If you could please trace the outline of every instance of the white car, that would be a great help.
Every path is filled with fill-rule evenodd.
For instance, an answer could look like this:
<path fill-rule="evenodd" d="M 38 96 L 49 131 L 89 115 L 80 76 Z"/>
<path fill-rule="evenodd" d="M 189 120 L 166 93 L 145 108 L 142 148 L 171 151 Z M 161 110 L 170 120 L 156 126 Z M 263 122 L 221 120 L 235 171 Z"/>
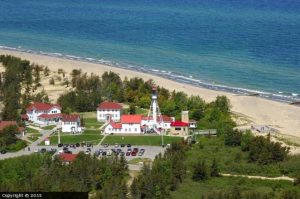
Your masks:
<path fill-rule="evenodd" d="M 37 149 L 34 150 L 35 154 L 36 153 L 40 151 Z"/>
<path fill-rule="evenodd" d="M 86 153 L 84 154 L 88 155 L 92 152 L 88 150 L 84 152 Z"/>

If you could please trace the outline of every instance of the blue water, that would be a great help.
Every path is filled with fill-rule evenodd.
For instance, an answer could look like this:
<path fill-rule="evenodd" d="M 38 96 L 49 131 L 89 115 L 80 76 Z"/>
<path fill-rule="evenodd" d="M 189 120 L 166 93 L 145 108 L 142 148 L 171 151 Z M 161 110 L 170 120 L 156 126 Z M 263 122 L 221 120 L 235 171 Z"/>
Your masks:
<path fill-rule="evenodd" d="M 15 48 L 19 50 L 30 50 L 36 53 L 60 53 L 51 56 L 63 56 L 72 59 L 85 59 L 86 61 L 103 62 L 120 67 L 126 67 L 163 76 L 172 79 L 218 90 L 227 90 L 238 93 L 259 91 L 263 97 L 286 101 L 299 100 L 300 90 L 300 0 L 158 0 L 25 0 L 0 0 L 0 45 Z"/>

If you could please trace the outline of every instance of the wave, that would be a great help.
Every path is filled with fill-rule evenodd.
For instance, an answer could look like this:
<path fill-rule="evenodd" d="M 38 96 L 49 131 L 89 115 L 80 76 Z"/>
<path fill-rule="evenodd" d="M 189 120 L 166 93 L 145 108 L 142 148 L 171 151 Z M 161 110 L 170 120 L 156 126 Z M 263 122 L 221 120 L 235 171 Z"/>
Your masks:
<path fill-rule="evenodd" d="M 140 72 L 142 72 L 158 76 L 179 82 L 195 86 L 209 89 L 219 91 L 223 91 L 232 93 L 240 95 L 252 95 L 254 94 L 260 97 L 273 100 L 282 102 L 289 103 L 300 100 L 297 93 L 289 93 L 285 94 L 281 90 L 274 93 L 258 90 L 230 86 L 213 83 L 205 82 L 199 79 L 197 79 L 192 76 L 179 73 L 172 71 L 161 70 L 147 66 L 140 66 L 132 64 L 120 63 L 109 60 L 100 59 L 87 57 L 81 57 L 67 54 L 65 55 L 58 52 L 54 52 L 35 51 L 27 49 L 10 47 L 6 46 L 1 46 L 0 44 L 0 49 L 16 51 L 49 56 L 54 57 L 62 58 L 71 60 L 75 60 L 87 62 L 94 63 L 102 64 L 119 68 L 122 68 Z"/>

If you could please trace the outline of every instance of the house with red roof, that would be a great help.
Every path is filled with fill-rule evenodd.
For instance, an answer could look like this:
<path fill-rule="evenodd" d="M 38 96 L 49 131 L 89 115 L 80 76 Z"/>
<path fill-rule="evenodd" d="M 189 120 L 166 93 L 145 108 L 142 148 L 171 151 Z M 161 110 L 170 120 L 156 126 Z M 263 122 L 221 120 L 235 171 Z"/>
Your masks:
<path fill-rule="evenodd" d="M 0 121 L 0 132 L 7 127 L 12 126 L 16 126 L 17 128 L 18 133 L 17 136 L 24 136 L 25 134 L 25 128 L 23 127 L 19 127 L 16 121 Z"/>
<path fill-rule="evenodd" d="M 171 126 L 170 131 L 171 135 L 176 135 L 185 136 L 189 134 L 189 123 L 184 122 L 180 121 L 173 121 L 175 122 L 171 122 Z"/>
<path fill-rule="evenodd" d="M 105 127 L 104 131 L 106 134 L 113 133 L 122 133 L 135 134 L 139 134 L 143 131 L 141 131 L 141 127 L 142 115 L 122 115 L 121 118 L 121 122 L 117 123 L 111 120 L 109 124 Z"/>
<path fill-rule="evenodd" d="M 97 108 L 97 120 L 99 121 L 106 122 L 111 120 L 116 121 L 120 121 L 121 115 L 122 106 L 118 103 L 105 101 L 105 102 L 100 103 Z"/>
<path fill-rule="evenodd" d="M 63 114 L 62 117 L 61 122 L 62 132 L 76 134 L 81 133 L 83 130 L 83 126 L 82 128 L 81 123 L 80 116 L 76 114 L 69 115 Z"/>
<path fill-rule="evenodd" d="M 61 109 L 60 105 L 56 104 L 51 104 L 38 102 L 34 102 L 34 103 L 28 106 L 26 110 L 27 120 L 28 118 L 28 120 L 40 125 L 46 125 L 57 124 L 59 123 L 62 116 L 61 113 Z M 24 118 L 25 118 L 25 116 L 21 117 Z"/>
<path fill-rule="evenodd" d="M 61 153 L 61 154 L 58 155 L 58 156 L 65 164 L 69 164 L 75 160 L 78 154 Z"/>

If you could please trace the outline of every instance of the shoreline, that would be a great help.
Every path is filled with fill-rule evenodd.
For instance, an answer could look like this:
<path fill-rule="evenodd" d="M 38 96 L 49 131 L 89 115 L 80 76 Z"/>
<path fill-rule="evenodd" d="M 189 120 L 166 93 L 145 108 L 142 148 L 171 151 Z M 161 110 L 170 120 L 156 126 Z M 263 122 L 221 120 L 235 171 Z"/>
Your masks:
<path fill-rule="evenodd" d="M 139 72 L 148 74 L 160 77 L 181 83 L 216 91 L 226 92 L 238 95 L 253 96 L 257 96 L 262 98 L 285 103 L 292 104 L 297 104 L 300 100 L 297 93 L 290 93 L 287 95 L 282 92 L 274 93 L 261 90 L 251 89 L 244 88 L 235 86 L 229 86 L 225 85 L 206 82 L 196 79 L 192 76 L 188 76 L 177 72 L 155 69 L 150 67 L 134 65 L 126 63 L 120 63 L 112 61 L 101 59 L 86 57 L 80 57 L 72 55 L 66 54 L 45 52 L 43 51 L 36 51 L 20 48 L 22 47 L 14 48 L 15 47 L 0 46 L 0 50 L 4 50 L 20 52 L 59 58 L 97 64 L 104 65 L 116 68 Z"/>
<path fill-rule="evenodd" d="M 68 74 L 74 69 L 82 69 L 83 72 L 96 74 L 101 76 L 104 71 L 111 71 L 119 74 L 122 79 L 127 78 L 139 77 L 147 81 L 149 79 L 153 79 L 156 84 L 170 90 L 182 91 L 190 95 L 198 95 L 206 101 L 209 102 L 214 100 L 219 95 L 224 95 L 229 98 L 232 106 L 232 111 L 247 117 L 254 124 L 263 125 L 267 125 L 279 130 L 283 134 L 299 137 L 300 139 L 300 107 L 287 104 L 287 103 L 280 102 L 255 96 L 237 95 L 237 93 L 233 93 L 205 88 L 174 80 L 165 77 L 129 69 L 105 64 L 95 63 L 87 60 L 87 61 L 72 59 L 35 53 L 31 53 L 17 50 L 0 48 L 0 54 L 4 54 L 11 55 L 25 59 L 40 65 L 48 66 L 51 71 L 56 71 L 60 68 L 64 69 Z"/>

